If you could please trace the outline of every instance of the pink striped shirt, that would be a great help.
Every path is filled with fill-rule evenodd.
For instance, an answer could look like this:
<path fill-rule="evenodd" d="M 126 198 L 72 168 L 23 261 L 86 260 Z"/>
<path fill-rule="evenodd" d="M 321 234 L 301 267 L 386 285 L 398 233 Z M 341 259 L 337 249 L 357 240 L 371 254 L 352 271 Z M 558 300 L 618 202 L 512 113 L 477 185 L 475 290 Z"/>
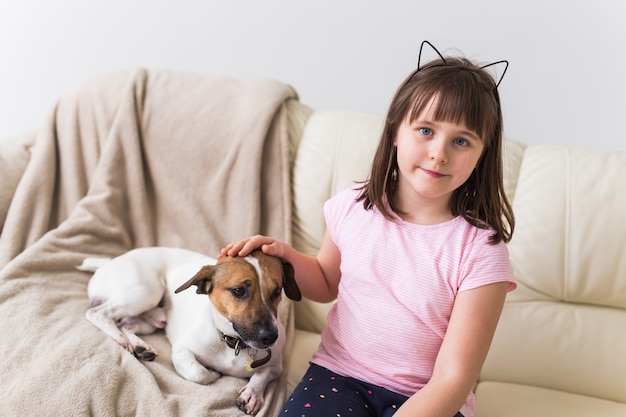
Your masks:
<path fill-rule="evenodd" d="M 436 357 L 443 340 L 457 293 L 495 282 L 508 281 L 508 291 L 516 287 L 507 249 L 504 243 L 492 245 L 487 242 L 492 231 L 476 228 L 460 217 L 435 225 L 419 225 L 401 221 L 395 222 L 386 220 L 377 209 L 364 210 L 362 202 L 354 202 L 359 192 L 353 187 L 336 195 L 325 204 L 324 209 L 328 232 L 341 252 L 341 276 L 337 301 L 329 313 L 327 328 L 323 331 L 321 344 L 311 361 L 337 373 L 371 383 L 408 396 L 422 388 L 431 377 Z M 474 401 L 471 393 L 460 412 L 466 417 L 473 417 Z"/>

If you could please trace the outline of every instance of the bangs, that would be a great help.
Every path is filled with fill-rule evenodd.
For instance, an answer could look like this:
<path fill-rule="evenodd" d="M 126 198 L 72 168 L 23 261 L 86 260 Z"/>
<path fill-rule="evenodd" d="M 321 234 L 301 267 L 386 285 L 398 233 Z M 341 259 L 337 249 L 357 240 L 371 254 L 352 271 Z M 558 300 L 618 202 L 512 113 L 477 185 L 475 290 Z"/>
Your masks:
<path fill-rule="evenodd" d="M 485 142 L 489 141 L 497 124 L 499 109 L 493 91 L 493 79 L 485 80 L 472 71 L 459 71 L 457 67 L 450 71 L 451 67 L 442 66 L 426 70 L 430 73 L 428 79 L 420 79 L 414 77 L 415 81 L 420 84 L 419 88 L 413 88 L 412 106 L 409 110 L 408 115 L 411 122 L 415 120 L 423 113 L 430 110 L 436 122 L 437 121 L 459 124 L 464 124 L 466 128 L 474 132 Z"/>

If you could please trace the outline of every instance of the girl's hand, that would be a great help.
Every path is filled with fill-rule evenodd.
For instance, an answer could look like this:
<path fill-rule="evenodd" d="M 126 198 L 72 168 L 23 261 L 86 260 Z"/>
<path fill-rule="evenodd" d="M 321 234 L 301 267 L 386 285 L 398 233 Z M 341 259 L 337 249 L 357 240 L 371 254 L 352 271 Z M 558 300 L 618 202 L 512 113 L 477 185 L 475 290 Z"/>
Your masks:
<path fill-rule="evenodd" d="M 327 232 L 317 256 L 303 255 L 287 243 L 276 240 L 270 237 L 258 235 L 246 238 L 228 245 L 221 250 L 219 256 L 246 256 L 256 249 L 260 249 L 267 255 L 278 257 L 289 262 L 293 266 L 296 280 L 303 296 L 319 302 L 327 303 L 337 298 L 338 285 L 341 275 L 339 266 L 341 257 L 338 249 Z"/>
<path fill-rule="evenodd" d="M 265 254 L 278 257 L 282 257 L 284 252 L 283 243 L 276 240 L 270 237 L 259 235 L 249 237 L 233 243 L 229 244 L 220 251 L 220 256 L 246 256 L 256 249 L 261 249 Z"/>

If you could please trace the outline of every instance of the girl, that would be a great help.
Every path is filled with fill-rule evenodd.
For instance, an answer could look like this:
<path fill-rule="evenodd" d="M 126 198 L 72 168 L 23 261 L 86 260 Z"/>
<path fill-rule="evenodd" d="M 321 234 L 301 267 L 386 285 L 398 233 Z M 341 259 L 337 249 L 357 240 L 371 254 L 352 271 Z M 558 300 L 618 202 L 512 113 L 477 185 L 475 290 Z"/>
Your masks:
<path fill-rule="evenodd" d="M 287 244 L 264 236 L 254 236 L 226 246 L 221 254 L 245 256 L 258 247 L 268 254 L 291 261 L 302 295 L 319 302 L 337 300 L 328 316 L 328 324 L 306 374 L 285 405 L 283 416 L 451 416 L 472 417 L 475 411 L 472 392 L 495 331 L 507 292 L 516 288 L 505 242 L 510 241 L 515 221 L 503 189 L 502 146 L 502 115 L 496 83 L 483 68 L 461 58 L 443 57 L 418 68 L 400 86 L 393 98 L 368 180 L 335 195 L 324 206 L 327 231 L 316 257 L 305 256 Z"/>

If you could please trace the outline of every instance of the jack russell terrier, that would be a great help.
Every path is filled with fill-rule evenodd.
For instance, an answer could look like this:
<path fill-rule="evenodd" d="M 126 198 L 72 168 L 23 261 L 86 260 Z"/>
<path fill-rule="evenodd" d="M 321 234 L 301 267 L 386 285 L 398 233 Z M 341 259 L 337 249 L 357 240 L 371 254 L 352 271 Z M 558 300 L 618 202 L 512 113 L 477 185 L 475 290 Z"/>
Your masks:
<path fill-rule="evenodd" d="M 245 257 L 222 256 L 217 260 L 199 253 L 175 248 L 154 247 L 135 249 L 115 258 L 86 258 L 78 269 L 95 272 L 88 285 L 90 307 L 86 312 L 87 319 L 140 359 L 151 361 L 159 354 L 155 349 L 140 338 L 137 334 L 149 334 L 163 327 L 172 347 L 172 361 L 177 373 L 187 380 L 202 384 L 211 384 L 223 374 L 250 379 L 241 390 L 236 404 L 245 413 L 255 415 L 264 403 L 263 397 L 266 385 L 282 373 L 282 351 L 285 341 L 285 330 L 278 317 L 278 307 L 283 290 L 289 299 L 300 300 L 301 295 L 294 279 L 293 266 L 258 250 Z M 185 290 L 195 285 L 200 296 Z"/>

